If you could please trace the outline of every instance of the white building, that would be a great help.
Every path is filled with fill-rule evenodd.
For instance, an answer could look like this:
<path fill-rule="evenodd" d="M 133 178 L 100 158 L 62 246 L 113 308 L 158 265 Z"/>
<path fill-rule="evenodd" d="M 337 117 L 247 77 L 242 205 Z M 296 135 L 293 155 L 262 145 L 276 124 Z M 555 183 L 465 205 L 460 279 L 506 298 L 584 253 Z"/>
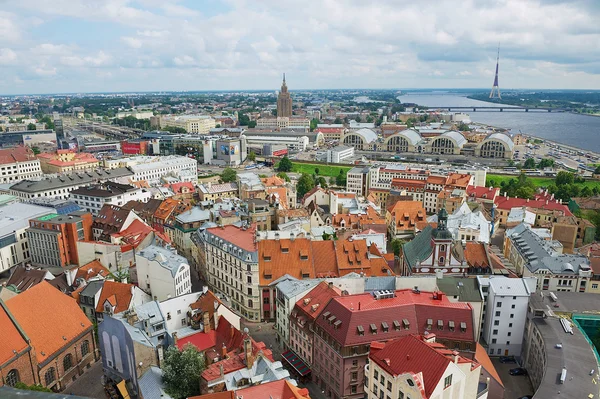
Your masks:
<path fill-rule="evenodd" d="M 100 169 L 92 171 L 78 172 L 73 173 L 61 174 L 55 177 L 38 178 L 27 180 L 23 180 L 15 184 L 10 187 L 10 194 L 23 199 L 43 198 L 45 197 L 50 198 L 67 199 L 70 192 L 78 188 L 105 181 L 118 178 L 131 176 L 133 174 L 128 168 L 123 167 L 111 170 L 104 170 Z"/>
<path fill-rule="evenodd" d="M 17 148 L 5 149 L 0 150 L 0 169 L 1 173 L 0 178 L 0 184 L 16 182 L 26 179 L 35 178 L 41 176 L 42 172 L 40 162 L 35 156 L 32 150 L 28 147 L 15 147 Z"/>
<path fill-rule="evenodd" d="M 193 133 L 203 135 L 209 134 L 211 129 L 215 128 L 216 124 L 215 120 L 211 117 L 207 115 L 170 115 L 161 117 L 160 124 L 161 122 L 161 127 L 168 126 L 184 128 L 189 133 Z"/>
<path fill-rule="evenodd" d="M 452 233 L 454 240 L 463 242 L 463 244 L 469 241 L 483 242 L 489 245 L 490 239 L 491 222 L 487 220 L 481 211 L 472 212 L 467 203 L 463 203 L 453 214 L 448 217 L 447 226 L 448 230 Z M 437 222 L 437 215 L 433 215 L 426 219 L 429 222 Z"/>
<path fill-rule="evenodd" d="M 119 112 L 116 114 L 116 118 L 120 118 L 131 117 L 131 116 L 137 119 L 148 119 L 154 116 L 153 111 L 149 110 L 137 110 L 133 109 L 135 110 L 123 111 Z"/>
<path fill-rule="evenodd" d="M 0 274 L 17 265 L 21 265 L 27 263 L 31 260 L 26 230 L 29 226 L 29 220 L 39 217 L 54 213 L 54 209 L 52 208 L 22 203 L 14 203 L 0 207 Z"/>
<path fill-rule="evenodd" d="M 129 167 L 133 173 L 132 181 L 146 181 L 150 184 L 159 184 L 163 177 L 171 176 L 179 178 L 182 182 L 197 182 L 197 161 L 191 158 L 177 155 L 171 155 L 167 156 L 140 156 L 128 158 L 122 158 L 117 160 L 113 160 L 112 167 Z"/>
<path fill-rule="evenodd" d="M 345 160 L 354 157 L 354 147 L 346 146 L 337 146 L 327 150 L 327 163 L 341 163 Z"/>
<path fill-rule="evenodd" d="M 192 292 L 191 291 L 190 268 L 187 260 L 183 257 L 177 254 L 175 250 L 154 245 L 150 245 L 140 252 L 136 257 L 136 264 L 138 283 L 141 288 L 151 293 L 152 297 L 159 301 L 185 294 Z"/>
<path fill-rule="evenodd" d="M 461 356 L 455 351 L 435 342 L 435 334 L 430 334 L 432 338 L 410 335 L 390 341 L 371 345 L 369 356 L 369 362 L 365 367 L 365 384 L 366 398 L 371 399 L 391 398 L 410 399 L 462 399 L 473 398 L 483 399 L 487 398 L 487 391 L 481 395 L 478 395 L 479 382 L 482 366 Z"/>
<path fill-rule="evenodd" d="M 309 145 L 309 138 L 306 136 L 302 136 L 266 135 L 264 136 L 244 136 L 246 140 L 248 147 L 257 146 L 263 146 L 269 144 L 285 145 L 289 150 L 301 152 L 306 150 Z"/>
<path fill-rule="evenodd" d="M 499 356 L 520 356 L 530 296 L 535 293 L 537 278 L 510 278 L 503 276 L 493 276 L 489 277 L 477 276 L 481 292 L 484 299 L 484 309 L 482 337 L 487 344 L 489 354 Z"/>
<path fill-rule="evenodd" d="M 131 185 L 121 184 L 109 181 L 108 182 L 95 186 L 82 187 L 70 192 L 69 198 L 82 208 L 96 216 L 104 204 L 123 206 L 129 201 L 140 201 L 145 203 L 152 198 L 152 194 L 149 190 L 141 188 L 137 188 Z"/>
<path fill-rule="evenodd" d="M 297 301 L 303 297 L 319 283 L 317 279 L 305 280 L 299 280 L 287 275 L 282 277 L 277 281 L 272 283 L 276 285 L 276 317 L 275 330 L 279 337 L 280 345 L 289 345 L 289 317 Z"/>

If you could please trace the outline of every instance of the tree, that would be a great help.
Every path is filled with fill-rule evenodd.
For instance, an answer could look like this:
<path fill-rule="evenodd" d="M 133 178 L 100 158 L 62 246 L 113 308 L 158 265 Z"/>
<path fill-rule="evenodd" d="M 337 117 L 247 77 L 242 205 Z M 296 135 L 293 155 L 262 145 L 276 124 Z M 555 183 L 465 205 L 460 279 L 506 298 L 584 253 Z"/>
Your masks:
<path fill-rule="evenodd" d="M 44 387 L 41 385 L 28 385 L 20 381 L 15 384 L 14 388 L 24 390 L 52 393 L 53 392 L 51 389 Z"/>
<path fill-rule="evenodd" d="M 541 159 L 537 167 L 540 169 L 542 169 L 550 167 L 554 167 L 555 163 L 556 162 L 552 159 L 548 158 L 543 158 L 545 159 Z"/>
<path fill-rule="evenodd" d="M 361 118 L 359 114 L 355 119 L 356 122 L 360 123 L 361 122 Z"/>
<path fill-rule="evenodd" d="M 320 170 L 319 169 L 317 166 L 314 170 L 315 175 L 319 175 Z"/>
<path fill-rule="evenodd" d="M 573 184 L 574 182 L 574 177 L 573 173 L 568 172 L 564 171 L 559 171 L 555 179 L 555 183 L 558 187 L 559 186 L 567 184 Z"/>
<path fill-rule="evenodd" d="M 284 179 L 286 182 L 290 182 L 291 181 L 288 175 L 284 172 L 281 172 L 277 174 L 277 177 Z"/>
<path fill-rule="evenodd" d="M 457 127 L 458 130 L 461 131 L 469 131 L 471 130 L 469 126 L 465 123 L 461 121 Z"/>
<path fill-rule="evenodd" d="M 328 186 L 326 180 L 323 176 L 321 176 L 316 179 L 316 183 L 321 187 L 323 188 L 327 188 Z"/>
<path fill-rule="evenodd" d="M 284 156 L 279 163 L 278 167 L 278 171 L 281 172 L 291 172 L 292 168 L 292 163 L 287 156 Z"/>
<path fill-rule="evenodd" d="M 187 133 L 187 132 L 184 128 L 172 126 L 163 126 L 165 127 L 161 127 L 161 130 L 176 134 L 180 134 Z"/>
<path fill-rule="evenodd" d="M 238 113 L 238 121 L 240 126 L 246 126 L 249 124 L 250 120 L 248 116 L 246 114 L 242 113 Z"/>
<path fill-rule="evenodd" d="M 255 128 L 257 124 L 258 123 L 254 120 L 250 121 L 248 123 L 248 128 Z"/>
<path fill-rule="evenodd" d="M 390 245 L 393 251 L 395 256 L 399 256 L 402 248 L 402 246 L 405 242 L 406 241 L 396 238 L 395 238 L 391 241 Z"/>
<path fill-rule="evenodd" d="M 312 118 L 310 122 L 310 130 L 311 132 L 315 130 L 316 129 L 319 122 L 319 120 L 315 118 Z"/>
<path fill-rule="evenodd" d="M 374 120 L 372 116 L 370 116 L 370 115 L 366 117 L 366 122 L 369 123 L 373 123 L 373 119 Z"/>
<path fill-rule="evenodd" d="M 40 149 L 38 147 L 34 146 L 33 148 L 32 146 L 32 150 L 34 154 L 35 155 L 41 154 L 39 153 L 41 152 Z"/>
<path fill-rule="evenodd" d="M 336 185 L 339 186 L 345 186 L 346 184 L 346 174 L 342 171 L 344 170 L 340 170 L 339 174 L 336 177 Z"/>
<path fill-rule="evenodd" d="M 533 169 L 536 167 L 535 160 L 532 158 L 528 158 L 524 163 L 524 168 L 527 169 Z"/>
<path fill-rule="evenodd" d="M 298 181 L 296 186 L 297 190 L 298 197 L 302 197 L 311 190 L 315 187 L 315 182 L 312 176 L 308 174 L 304 173 L 305 174 L 302 174 Z"/>
<path fill-rule="evenodd" d="M 237 173 L 234 169 L 230 168 L 225 168 L 221 175 L 221 179 L 224 183 L 236 181 Z"/>
<path fill-rule="evenodd" d="M 600 165 L 598 165 L 595 169 L 594 174 L 600 174 Z"/>
<path fill-rule="evenodd" d="M 254 162 L 256 159 L 256 153 L 254 151 L 250 151 L 250 153 L 248 153 L 247 158 L 250 161 Z"/>
<path fill-rule="evenodd" d="M 165 353 L 164 360 L 162 365 L 163 375 L 163 381 L 166 392 L 175 399 L 183 399 L 200 394 L 200 374 L 205 368 L 205 361 L 204 354 L 200 352 L 193 345 L 189 344 L 180 351 L 175 346 L 171 346 Z"/>
<path fill-rule="evenodd" d="M 336 117 L 333 123 L 336 124 L 342 124 L 343 122 L 341 118 L 340 117 Z"/>
<path fill-rule="evenodd" d="M 33 123 L 29 123 L 27 126 L 27 130 L 36 130 L 36 125 Z"/>
<path fill-rule="evenodd" d="M 584 197 L 589 197 L 593 195 L 592 191 L 589 186 L 584 186 L 580 193 L 581 196 Z"/>

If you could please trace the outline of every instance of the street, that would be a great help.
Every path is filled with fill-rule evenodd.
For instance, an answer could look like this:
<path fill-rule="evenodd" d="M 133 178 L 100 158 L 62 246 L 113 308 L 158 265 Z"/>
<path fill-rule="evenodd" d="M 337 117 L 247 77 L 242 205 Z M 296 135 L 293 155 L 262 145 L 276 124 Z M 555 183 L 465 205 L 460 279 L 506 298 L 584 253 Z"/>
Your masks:
<path fill-rule="evenodd" d="M 102 365 L 102 361 L 100 360 L 93 364 L 90 369 L 89 369 L 66 389 L 65 389 L 64 393 L 69 394 L 86 397 L 93 399 L 106 399 L 104 388 L 101 383 L 101 379 L 103 374 Z"/>

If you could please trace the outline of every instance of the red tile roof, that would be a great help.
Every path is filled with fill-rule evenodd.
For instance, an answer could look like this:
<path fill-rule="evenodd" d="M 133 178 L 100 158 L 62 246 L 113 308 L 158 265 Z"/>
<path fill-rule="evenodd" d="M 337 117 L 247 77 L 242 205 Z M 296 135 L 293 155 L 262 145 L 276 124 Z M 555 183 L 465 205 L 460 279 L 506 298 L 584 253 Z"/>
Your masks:
<path fill-rule="evenodd" d="M 488 187 L 480 186 L 473 186 L 471 185 L 467 187 L 466 193 L 469 197 L 483 199 L 487 199 L 492 200 L 499 194 L 500 190 L 499 188 Z"/>
<path fill-rule="evenodd" d="M 255 240 L 255 225 L 245 230 L 243 228 L 231 225 L 225 226 L 206 229 L 206 231 L 226 241 L 230 242 L 247 251 L 252 252 L 257 251 L 257 246 Z"/>
<path fill-rule="evenodd" d="M 488 355 L 486 350 L 478 342 L 476 346 L 476 351 L 474 360 L 480 364 L 488 373 L 490 376 L 502 386 L 505 387 L 497 371 Z"/>
<path fill-rule="evenodd" d="M 28 147 L 20 146 L 18 147 L 8 148 L 4 149 L 0 149 L 0 164 L 12 164 L 18 162 L 22 162 L 31 161 L 36 159 L 36 157 L 32 150 Z"/>
<path fill-rule="evenodd" d="M 106 300 L 109 300 L 112 305 L 116 306 L 114 313 L 119 313 L 129 309 L 130 304 L 133 296 L 132 291 L 135 287 L 133 284 L 129 284 L 111 281 L 106 280 L 104 283 L 102 288 L 100 297 L 97 304 L 96 311 L 102 313 L 104 310 L 104 304 Z"/>
<path fill-rule="evenodd" d="M 68 345 L 75 339 L 85 332 L 91 330 L 92 324 L 79 307 L 76 301 L 44 281 L 24 292 L 10 299 L 6 303 L 10 311 L 30 339 L 32 346 L 35 348 L 38 362 L 42 363 L 51 356 Z"/>
<path fill-rule="evenodd" d="M 572 216 L 572 214 L 567 206 L 562 204 L 559 200 L 549 199 L 530 200 L 519 198 L 514 198 L 501 196 L 497 196 L 494 202 L 498 209 L 509 210 L 515 207 L 521 207 L 526 206 L 534 209 L 553 210 L 563 211 L 564 216 Z"/>
<path fill-rule="evenodd" d="M 95 260 L 82 266 L 78 268 L 76 273 L 75 280 L 82 278 L 86 280 L 86 281 L 90 279 L 99 275 L 105 278 L 110 275 L 110 271 L 105 267 L 97 260 Z"/>
<path fill-rule="evenodd" d="M 470 241 L 466 243 L 464 253 L 465 259 L 468 265 L 472 267 L 479 267 L 488 268 L 490 267 L 490 263 L 488 259 L 486 247 L 485 243 L 476 242 L 472 242 Z"/>
<path fill-rule="evenodd" d="M 17 355 L 13 351 L 13 350 L 19 353 L 24 350 L 29 346 L 19 331 L 17 327 L 4 308 L 5 304 L 0 304 L 0 328 L 2 339 L 0 339 L 0 366 Z"/>
<path fill-rule="evenodd" d="M 319 317 L 316 323 L 329 333 L 335 340 L 343 346 L 365 344 L 375 339 L 391 339 L 410 334 L 415 334 L 425 331 L 429 318 L 432 322 L 432 330 L 440 337 L 460 341 L 474 342 L 474 334 L 471 305 L 464 303 L 452 303 L 442 294 L 438 294 L 438 299 L 434 299 L 433 293 L 427 292 L 415 293 L 411 290 L 396 290 L 394 298 L 378 299 L 368 293 L 338 297 L 331 299 L 321 316 L 327 314 L 327 318 Z M 397 331 L 393 327 L 394 320 L 402 324 L 405 318 L 409 323 L 409 329 L 402 326 Z M 370 324 L 375 324 L 378 332 L 375 336 L 370 333 Z M 389 328 L 389 332 L 383 334 L 381 323 L 385 321 Z M 438 330 L 437 325 L 439 319 L 443 322 L 443 330 Z M 452 320 L 455 325 L 454 331 L 450 331 L 448 324 Z M 364 330 L 364 335 L 359 335 L 357 327 L 361 325 Z M 461 323 L 465 323 L 466 331 L 461 331 Z M 341 324 L 334 326 L 334 322 L 340 320 Z M 335 315 L 333 322 L 328 319 Z"/>
<path fill-rule="evenodd" d="M 392 376 L 396 376 L 407 373 L 414 375 L 421 373 L 424 393 L 428 399 L 438 385 L 450 363 L 453 362 L 453 352 L 441 344 L 425 342 L 420 336 L 410 335 L 389 342 L 381 349 L 376 349 L 371 351 L 369 358 L 384 370 Z M 468 360 L 459 356 L 459 362 L 468 362 Z M 455 352 L 457 356 L 459 352 Z"/>
<path fill-rule="evenodd" d="M 308 389 L 304 388 L 300 388 L 294 385 L 288 380 L 278 380 L 238 390 L 235 393 L 238 398 L 249 399 L 310 399 Z"/>
<path fill-rule="evenodd" d="M 119 242 L 122 246 L 122 251 L 125 252 L 138 247 L 141 242 L 150 234 L 154 231 L 154 229 L 142 221 L 137 219 L 136 219 L 125 229 L 119 232 L 111 234 L 112 242 Z"/>
<path fill-rule="evenodd" d="M 222 391 L 224 392 L 220 392 L 190 397 L 187 399 L 237 399 L 237 398 L 234 391 Z"/>
<path fill-rule="evenodd" d="M 334 286 L 330 286 L 327 282 L 322 281 L 310 291 L 302 298 L 296 302 L 292 314 L 293 315 L 296 310 L 297 318 L 303 317 L 308 321 L 314 321 L 322 312 L 331 299 L 342 295 L 340 289 Z"/>
<path fill-rule="evenodd" d="M 200 331 L 188 336 L 181 338 L 177 340 L 177 346 L 181 351 L 186 345 L 190 344 L 196 347 L 200 351 L 202 352 L 208 349 L 215 347 L 216 343 L 216 331 L 214 330 L 207 331 L 209 332 Z"/>

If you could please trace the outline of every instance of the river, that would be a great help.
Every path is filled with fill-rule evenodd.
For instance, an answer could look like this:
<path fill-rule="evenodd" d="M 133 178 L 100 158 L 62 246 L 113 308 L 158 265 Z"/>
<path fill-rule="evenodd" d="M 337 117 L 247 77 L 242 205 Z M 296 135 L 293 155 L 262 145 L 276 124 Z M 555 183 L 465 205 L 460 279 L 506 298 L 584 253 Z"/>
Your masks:
<path fill-rule="evenodd" d="M 497 111 L 487 112 L 472 112 L 464 111 L 469 114 L 472 121 L 508 129 L 514 134 L 520 131 L 524 134 L 540 137 L 600 153 L 600 117 L 557 112 L 501 112 Z M 438 106 L 442 107 L 457 106 L 501 106 L 499 105 L 471 99 L 454 93 L 412 93 L 398 97 L 402 103 L 414 103 L 425 106 Z"/>

